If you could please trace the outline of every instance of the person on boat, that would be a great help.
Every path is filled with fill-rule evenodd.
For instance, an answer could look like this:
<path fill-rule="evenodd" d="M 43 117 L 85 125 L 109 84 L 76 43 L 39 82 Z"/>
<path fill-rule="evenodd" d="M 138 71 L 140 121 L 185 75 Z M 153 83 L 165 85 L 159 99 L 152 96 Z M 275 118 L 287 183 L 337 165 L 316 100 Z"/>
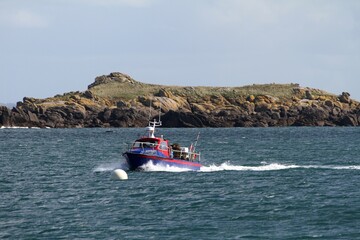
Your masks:
<path fill-rule="evenodd" d="M 173 157 L 175 158 L 179 158 L 177 159 L 181 158 L 181 148 L 179 144 L 177 143 L 175 143 L 171 145 L 173 151 L 172 151 L 173 153 Z"/>

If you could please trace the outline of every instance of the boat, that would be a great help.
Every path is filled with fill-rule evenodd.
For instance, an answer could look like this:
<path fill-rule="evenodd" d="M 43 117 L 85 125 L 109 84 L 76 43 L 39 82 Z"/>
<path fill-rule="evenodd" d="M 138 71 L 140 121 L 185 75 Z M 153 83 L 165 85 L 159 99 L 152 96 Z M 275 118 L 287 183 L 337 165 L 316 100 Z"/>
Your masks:
<path fill-rule="evenodd" d="M 181 168 L 182 169 L 192 171 L 198 171 L 203 166 L 200 163 L 200 152 L 195 152 L 196 145 L 199 138 L 199 133 L 194 143 L 187 147 L 182 147 L 178 144 L 174 143 L 171 146 L 169 140 L 165 139 L 162 134 L 160 137 L 155 137 L 155 128 L 161 126 L 161 119 L 157 120 L 149 121 L 149 125 L 146 127 L 147 135 L 141 137 L 133 142 L 123 154 L 129 167 L 129 170 L 143 170 L 144 165 L 151 163 L 156 166 Z"/>

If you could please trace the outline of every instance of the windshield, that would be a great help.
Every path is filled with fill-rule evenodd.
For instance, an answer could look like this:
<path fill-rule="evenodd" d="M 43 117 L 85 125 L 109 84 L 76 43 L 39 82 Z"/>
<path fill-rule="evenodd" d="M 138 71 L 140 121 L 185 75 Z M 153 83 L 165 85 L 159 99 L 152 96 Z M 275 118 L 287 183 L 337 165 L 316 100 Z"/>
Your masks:
<path fill-rule="evenodd" d="M 158 142 L 156 140 L 146 139 L 144 140 L 137 141 L 133 144 L 133 148 L 153 148 L 157 146 Z"/>

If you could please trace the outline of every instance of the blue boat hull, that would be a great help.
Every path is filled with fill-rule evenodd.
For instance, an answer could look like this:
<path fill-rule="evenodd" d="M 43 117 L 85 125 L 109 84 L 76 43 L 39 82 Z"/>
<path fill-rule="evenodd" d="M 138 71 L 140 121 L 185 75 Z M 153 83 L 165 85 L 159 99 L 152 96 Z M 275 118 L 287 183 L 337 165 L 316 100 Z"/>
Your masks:
<path fill-rule="evenodd" d="M 162 157 L 154 155 L 149 155 L 138 153 L 126 152 L 122 155 L 125 157 L 128 164 L 130 170 L 141 170 L 141 166 L 145 165 L 151 161 L 154 165 L 158 165 L 166 167 L 167 166 L 173 167 L 182 168 L 195 171 L 199 171 L 202 166 L 200 163 L 185 160 L 170 158 Z"/>

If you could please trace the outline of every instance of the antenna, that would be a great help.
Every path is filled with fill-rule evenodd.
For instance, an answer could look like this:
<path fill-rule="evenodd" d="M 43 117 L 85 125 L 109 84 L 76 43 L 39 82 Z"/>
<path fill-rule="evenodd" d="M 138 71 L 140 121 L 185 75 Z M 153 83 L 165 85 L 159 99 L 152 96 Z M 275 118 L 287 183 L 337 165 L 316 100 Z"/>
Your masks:
<path fill-rule="evenodd" d="M 194 144 L 194 148 L 193 148 L 195 152 L 196 146 L 197 144 L 200 136 L 200 132 L 198 132 L 198 134 Z"/>
<path fill-rule="evenodd" d="M 162 125 L 161 118 L 161 102 L 160 105 L 159 116 L 159 120 L 157 121 L 155 117 L 151 122 L 150 118 L 151 120 L 152 101 L 150 99 L 150 107 L 149 120 L 149 124 L 147 128 L 146 128 L 148 132 L 148 136 L 151 138 L 154 138 L 155 128 Z"/>

